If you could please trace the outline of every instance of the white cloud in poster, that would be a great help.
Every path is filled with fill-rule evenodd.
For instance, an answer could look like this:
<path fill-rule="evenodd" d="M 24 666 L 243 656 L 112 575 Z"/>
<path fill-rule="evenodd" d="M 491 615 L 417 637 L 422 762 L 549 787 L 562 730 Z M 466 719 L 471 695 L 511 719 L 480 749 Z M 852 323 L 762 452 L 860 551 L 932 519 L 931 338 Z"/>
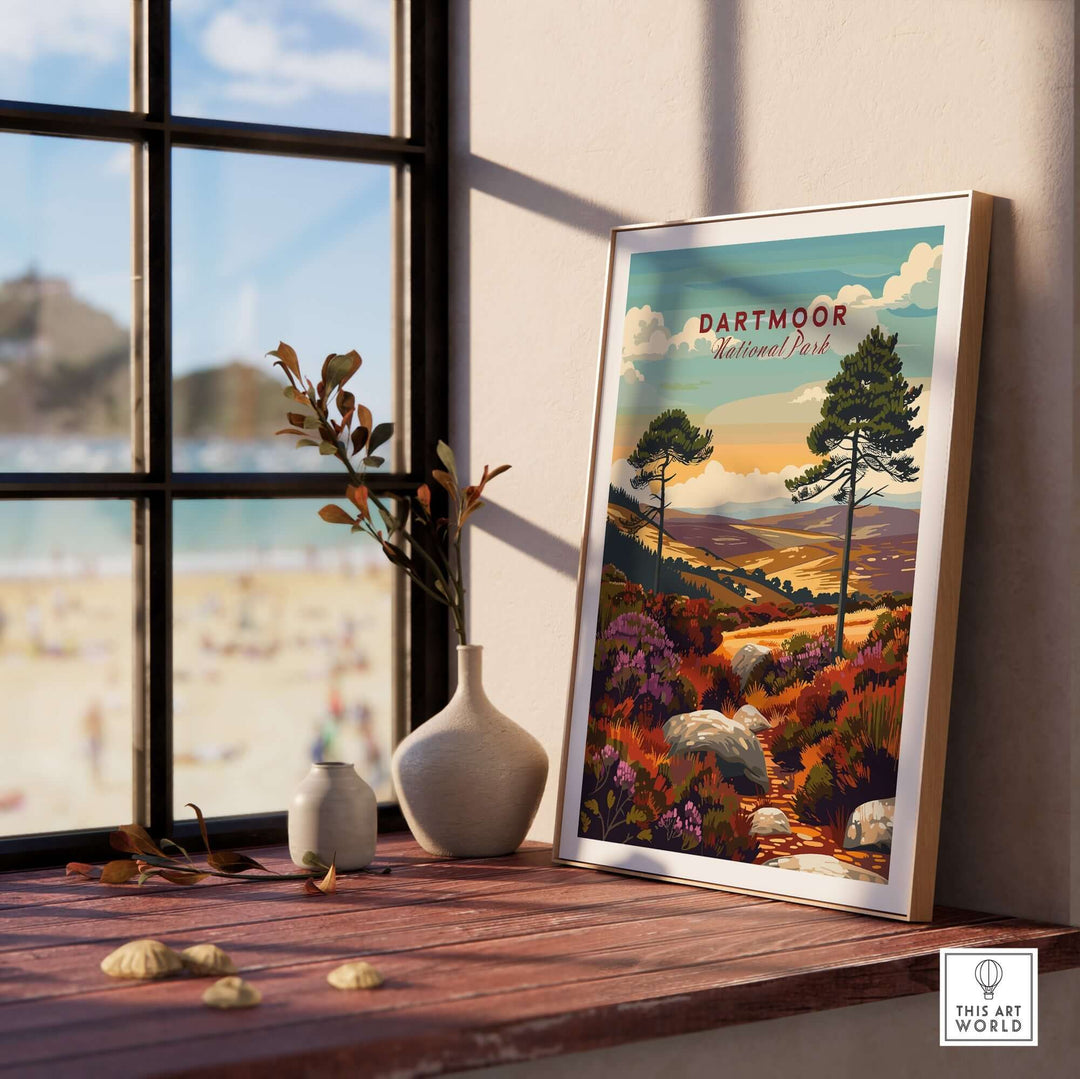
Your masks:
<path fill-rule="evenodd" d="M 908 258 L 903 264 L 899 274 L 888 279 L 883 290 L 882 305 L 892 308 L 899 308 L 913 305 L 923 310 L 933 310 L 937 308 L 943 247 L 939 245 L 932 248 L 926 243 L 919 243 L 912 250 Z"/>
<path fill-rule="evenodd" d="M 913 305 L 923 310 L 931 311 L 937 307 L 943 246 L 939 245 L 932 248 L 926 242 L 919 242 L 911 251 L 902 265 L 899 273 L 887 279 L 880 297 L 874 297 L 870 291 L 861 285 L 845 286 L 838 295 L 837 302 L 846 302 L 855 307 L 902 309 Z"/>
<path fill-rule="evenodd" d="M 610 477 L 610 484 L 633 494 L 632 479 L 636 472 L 629 464 L 625 458 L 620 458 L 613 461 Z M 642 491 L 638 497 L 647 497 L 648 492 Z"/>
<path fill-rule="evenodd" d="M 663 313 L 646 306 L 629 308 L 624 320 L 621 375 L 627 382 L 640 382 L 645 378 L 636 364 L 640 362 L 649 362 L 665 359 L 681 359 L 711 355 L 717 339 L 714 332 L 699 333 L 699 319 L 692 317 L 687 319 L 681 331 L 673 335 L 666 325 Z"/>
<path fill-rule="evenodd" d="M 639 359 L 654 360 L 660 358 L 666 354 L 671 334 L 665 326 L 664 314 L 646 305 L 642 307 L 632 307 L 627 311 L 624 321 L 624 330 L 622 352 L 624 359 Z"/>
<path fill-rule="evenodd" d="M 683 358 L 693 355 L 711 355 L 715 346 L 717 338 L 716 333 L 710 330 L 704 333 L 700 333 L 700 319 L 695 316 L 687 319 L 681 332 L 671 337 L 670 344 L 671 356 Z"/>
<path fill-rule="evenodd" d="M 791 399 L 790 403 L 795 405 L 819 402 L 823 402 L 826 395 L 826 391 L 824 385 L 820 384 L 811 384 L 803 388 L 801 392 Z"/>
<path fill-rule="evenodd" d="M 854 351 L 878 321 L 880 311 L 915 307 L 922 311 L 931 312 L 937 308 L 943 247 L 920 242 L 913 247 L 897 274 L 887 279 L 880 296 L 876 296 L 862 284 L 843 285 L 835 297 L 821 295 L 815 298 L 809 309 L 824 305 L 829 311 L 828 323 L 833 351 L 842 356 Z M 846 307 L 844 325 L 834 325 L 833 309 L 837 304 Z"/>
<path fill-rule="evenodd" d="M 827 322 L 832 351 L 843 357 L 854 352 L 873 327 L 878 325 L 878 307 L 868 305 L 867 300 L 873 300 L 871 293 L 863 285 L 846 285 L 841 288 L 835 298 L 823 295 L 816 297 L 810 306 L 811 311 L 821 305 L 826 307 L 829 313 Z M 833 315 L 833 308 L 838 305 L 846 307 L 843 324 L 838 324 Z"/>
<path fill-rule="evenodd" d="M 727 471 L 719 461 L 712 459 L 700 474 L 681 483 L 669 485 L 667 491 L 673 507 L 684 509 L 708 509 L 726 503 L 758 503 L 790 495 L 784 484 L 785 480 L 799 475 L 807 466 L 788 466 L 777 472 L 764 473 L 757 469 L 747 473 Z"/>

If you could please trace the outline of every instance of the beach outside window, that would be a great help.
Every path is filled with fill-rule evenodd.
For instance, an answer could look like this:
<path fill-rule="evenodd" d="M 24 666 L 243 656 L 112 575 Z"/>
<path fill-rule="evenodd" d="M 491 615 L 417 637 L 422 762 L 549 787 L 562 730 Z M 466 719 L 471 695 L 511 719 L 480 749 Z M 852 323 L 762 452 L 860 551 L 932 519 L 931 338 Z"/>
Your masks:
<path fill-rule="evenodd" d="M 387 499 L 410 494 L 445 427 L 445 12 L 402 0 L 171 0 L 5 0 L 0 50 L 0 673 L 0 865 L 102 857 L 108 830 L 135 819 L 159 836 L 187 826 L 187 801 L 200 804 L 221 841 L 236 844 L 283 835 L 288 797 L 314 760 L 350 759 L 388 807 L 394 800 L 388 761 L 398 735 L 443 704 L 448 641 L 445 612 L 403 582 L 370 541 L 318 519 L 318 507 L 342 497 L 346 476 L 337 464 L 273 436 L 286 422 L 282 379 L 265 354 L 284 339 L 316 370 L 326 353 L 359 350 L 365 362 L 352 387 L 378 418 L 398 427 L 374 484 Z"/>
<path fill-rule="evenodd" d="M 389 768 L 393 714 L 393 573 L 376 544 L 343 528 L 331 528 L 316 515 L 322 500 L 237 499 L 178 501 L 174 511 L 174 807 L 177 818 L 187 816 L 186 801 L 220 816 L 281 810 L 282 792 L 294 789 L 314 761 L 351 761 L 383 802 L 392 798 Z"/>
<path fill-rule="evenodd" d="M 130 500 L 42 500 L 28 501 L 0 500 L 0 683 L 3 687 L 0 721 L 3 749 L 0 759 L 0 834 L 7 835 L 111 825 L 128 818 L 132 797 L 132 638 L 133 634 L 132 507 Z"/>

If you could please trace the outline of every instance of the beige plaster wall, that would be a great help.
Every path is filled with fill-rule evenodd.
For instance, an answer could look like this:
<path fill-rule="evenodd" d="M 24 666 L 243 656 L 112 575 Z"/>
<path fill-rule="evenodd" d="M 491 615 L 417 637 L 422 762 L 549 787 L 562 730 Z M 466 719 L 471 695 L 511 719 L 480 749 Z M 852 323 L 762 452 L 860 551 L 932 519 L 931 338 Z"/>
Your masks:
<path fill-rule="evenodd" d="M 741 3 L 688 0 L 456 0 L 452 7 L 451 295 L 455 441 L 471 467 L 510 461 L 514 470 L 498 480 L 469 548 L 473 639 L 487 646 L 487 683 L 492 699 L 541 738 L 552 757 L 552 781 L 532 834 L 550 838 L 573 631 L 575 578 L 585 492 L 608 230 L 617 223 L 974 188 L 997 195 L 938 881 L 940 901 L 1061 921 L 1080 919 L 1080 902 L 1069 886 L 1078 833 L 1071 811 L 1070 752 L 1076 752 L 1076 719 L 1070 694 L 1072 417 L 1073 5 L 1066 0 L 745 0 Z"/>

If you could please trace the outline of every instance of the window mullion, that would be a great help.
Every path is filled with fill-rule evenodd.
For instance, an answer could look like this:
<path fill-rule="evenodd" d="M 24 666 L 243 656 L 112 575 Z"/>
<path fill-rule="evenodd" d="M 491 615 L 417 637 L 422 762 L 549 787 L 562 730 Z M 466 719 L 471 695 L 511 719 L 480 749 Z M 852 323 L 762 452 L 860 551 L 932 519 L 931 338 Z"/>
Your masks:
<path fill-rule="evenodd" d="M 146 133 L 146 303 L 147 355 L 144 399 L 148 425 L 148 469 L 150 477 L 161 484 L 145 501 L 145 572 L 143 578 L 145 610 L 145 680 L 141 774 L 145 783 L 139 818 L 160 836 L 172 830 L 172 617 L 173 613 L 172 576 L 171 245 L 170 15 L 168 3 L 146 2 L 146 102 L 148 117 L 162 126 Z"/>
<path fill-rule="evenodd" d="M 424 145 L 423 161 L 410 169 L 409 196 L 409 287 L 408 291 L 409 355 L 410 468 L 420 474 L 432 466 L 438 440 L 447 436 L 449 416 L 447 269 L 448 256 L 447 131 L 448 68 L 447 64 L 448 18 L 444 5 L 410 3 L 410 134 Z M 410 669 L 409 724 L 415 727 L 443 707 L 450 674 L 447 610 L 413 587 L 409 604 Z"/>

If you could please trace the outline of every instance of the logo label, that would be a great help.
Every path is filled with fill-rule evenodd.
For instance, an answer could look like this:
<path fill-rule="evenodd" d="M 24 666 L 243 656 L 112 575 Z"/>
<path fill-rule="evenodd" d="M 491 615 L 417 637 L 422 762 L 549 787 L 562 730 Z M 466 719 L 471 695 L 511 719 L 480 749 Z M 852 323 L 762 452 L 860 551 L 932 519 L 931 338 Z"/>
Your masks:
<path fill-rule="evenodd" d="M 1037 949 L 979 949 L 958 948 L 940 950 L 940 1046 L 1038 1045 Z"/>

